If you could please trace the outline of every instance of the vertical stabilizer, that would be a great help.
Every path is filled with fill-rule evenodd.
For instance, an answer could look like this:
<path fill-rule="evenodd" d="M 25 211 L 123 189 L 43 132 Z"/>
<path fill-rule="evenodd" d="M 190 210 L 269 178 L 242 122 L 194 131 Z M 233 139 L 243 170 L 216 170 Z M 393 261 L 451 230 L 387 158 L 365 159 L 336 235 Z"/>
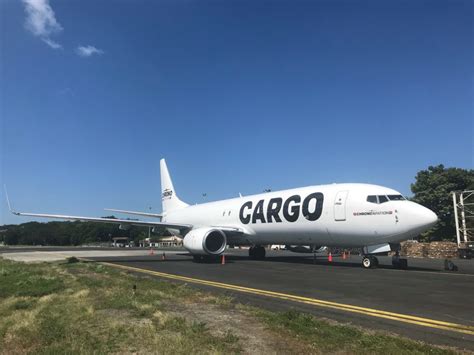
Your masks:
<path fill-rule="evenodd" d="M 164 214 L 171 211 L 178 209 L 184 208 L 189 205 L 185 203 L 178 198 L 174 189 L 172 181 L 169 174 L 165 159 L 161 159 L 160 162 L 161 184 L 162 200 L 162 210 Z"/>

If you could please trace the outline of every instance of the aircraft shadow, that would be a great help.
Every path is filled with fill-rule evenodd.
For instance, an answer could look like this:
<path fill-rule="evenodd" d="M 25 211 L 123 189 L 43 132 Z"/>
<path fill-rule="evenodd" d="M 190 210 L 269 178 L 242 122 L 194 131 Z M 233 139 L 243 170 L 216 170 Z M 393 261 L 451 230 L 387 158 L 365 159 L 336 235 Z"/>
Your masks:
<path fill-rule="evenodd" d="M 309 257 L 295 256 L 268 256 L 260 262 L 276 262 L 294 264 L 317 265 L 330 267 L 333 266 L 351 268 L 362 268 L 361 261 L 337 261 L 337 260 L 330 262 L 327 260 L 327 256 L 317 256 L 315 260 L 313 256 Z M 412 266 L 408 265 L 408 268 L 404 271 L 416 271 L 439 272 L 444 271 L 441 264 L 439 268 L 429 268 L 417 266 Z M 248 256 L 228 255 L 226 260 L 244 262 L 248 261 L 255 261 L 254 259 L 250 259 Z M 380 269 L 387 269 L 394 270 L 393 266 L 390 264 L 386 264 L 380 263 L 377 268 Z"/>
<path fill-rule="evenodd" d="M 332 267 L 357 268 L 362 268 L 360 261 L 336 261 L 329 262 L 326 256 L 318 256 L 315 260 L 313 257 L 291 256 L 269 256 L 262 260 L 256 260 L 252 259 L 247 256 L 235 255 L 230 255 L 226 254 L 225 264 L 253 262 L 274 262 L 292 264 L 297 264 Z M 100 262 L 109 262 L 132 263 L 151 263 L 156 264 L 169 262 L 176 263 L 184 262 L 185 263 L 195 263 L 190 253 L 180 253 L 167 256 L 165 260 L 162 260 L 160 255 L 152 256 L 145 256 L 132 258 L 122 257 L 108 257 L 93 259 L 93 261 Z M 422 271 L 435 273 L 444 271 L 441 264 L 439 268 L 429 268 L 409 265 L 405 271 Z M 195 264 L 221 264 L 221 258 L 215 258 L 217 259 L 202 260 Z M 394 270 L 392 264 L 379 264 L 378 269 L 385 269 Z M 180 256 L 176 259 L 174 256 Z"/>

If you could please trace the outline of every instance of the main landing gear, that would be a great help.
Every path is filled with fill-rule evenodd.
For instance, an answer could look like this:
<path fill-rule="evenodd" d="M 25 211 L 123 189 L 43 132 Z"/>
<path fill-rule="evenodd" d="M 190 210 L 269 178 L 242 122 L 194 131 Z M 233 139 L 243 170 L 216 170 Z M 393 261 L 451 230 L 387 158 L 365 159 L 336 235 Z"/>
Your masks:
<path fill-rule="evenodd" d="M 250 258 L 258 260 L 261 260 L 265 258 L 265 256 L 266 252 L 264 247 L 260 246 L 256 245 L 258 246 L 254 246 L 250 247 L 249 252 L 249 254 Z"/>
<path fill-rule="evenodd" d="M 372 268 L 376 268 L 379 264 L 378 258 L 372 255 L 364 255 L 362 261 L 362 266 L 367 269 Z"/>

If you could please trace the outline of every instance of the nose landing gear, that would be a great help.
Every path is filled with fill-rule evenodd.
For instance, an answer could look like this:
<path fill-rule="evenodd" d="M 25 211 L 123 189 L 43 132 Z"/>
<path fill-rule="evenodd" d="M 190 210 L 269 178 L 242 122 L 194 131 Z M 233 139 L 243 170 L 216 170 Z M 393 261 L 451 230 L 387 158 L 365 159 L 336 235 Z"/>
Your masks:
<path fill-rule="evenodd" d="M 371 268 L 375 268 L 379 265 L 379 261 L 378 260 L 375 256 L 371 255 L 365 255 L 362 260 L 362 266 L 367 269 Z"/>

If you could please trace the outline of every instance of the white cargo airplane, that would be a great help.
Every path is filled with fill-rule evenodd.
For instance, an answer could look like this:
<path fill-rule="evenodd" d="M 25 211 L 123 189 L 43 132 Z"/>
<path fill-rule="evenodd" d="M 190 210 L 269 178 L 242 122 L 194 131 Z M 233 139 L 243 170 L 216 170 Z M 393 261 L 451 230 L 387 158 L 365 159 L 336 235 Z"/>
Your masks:
<path fill-rule="evenodd" d="M 397 191 L 377 185 L 351 183 L 312 186 L 260 194 L 194 205 L 189 205 L 179 199 L 174 188 L 164 159 L 160 160 L 162 194 L 162 214 L 110 209 L 112 211 L 143 216 L 160 218 L 162 221 L 146 221 L 16 212 L 9 207 L 12 213 L 21 216 L 41 217 L 120 224 L 121 229 L 131 225 L 152 227 L 155 232 L 168 231 L 183 238 L 183 245 L 194 257 L 196 261 L 209 257 L 216 257 L 224 253 L 227 245 L 250 245 L 249 256 L 260 260 L 265 257 L 264 245 L 273 244 L 288 245 L 291 250 L 300 251 L 304 245 L 308 251 L 317 250 L 320 246 L 335 247 L 353 247 L 362 248 L 364 255 L 362 263 L 364 268 L 377 267 L 378 261 L 374 254 L 383 253 L 393 250 L 397 251 L 393 266 L 406 268 L 406 260 L 398 257 L 399 243 L 413 237 L 427 230 L 437 222 L 437 216 L 430 210 L 418 204 L 407 200 Z"/>

